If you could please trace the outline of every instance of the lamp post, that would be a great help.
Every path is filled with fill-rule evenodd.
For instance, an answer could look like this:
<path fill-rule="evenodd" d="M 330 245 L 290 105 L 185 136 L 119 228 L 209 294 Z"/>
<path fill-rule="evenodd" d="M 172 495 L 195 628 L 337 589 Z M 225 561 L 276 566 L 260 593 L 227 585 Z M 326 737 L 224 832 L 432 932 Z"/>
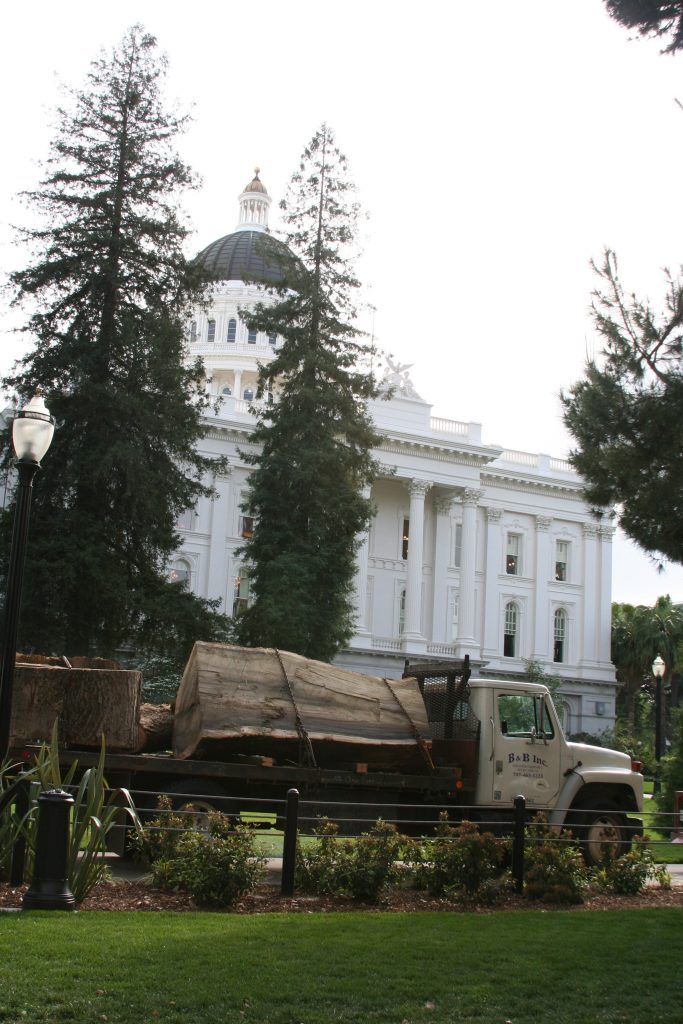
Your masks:
<path fill-rule="evenodd" d="M 8 569 L 0 666 L 0 764 L 6 757 L 9 746 L 16 646 L 33 480 L 40 466 L 40 462 L 50 446 L 54 431 L 54 418 L 50 415 L 42 397 L 37 394 L 15 415 L 12 432 L 18 478 L 15 513 Z"/>
<path fill-rule="evenodd" d="M 662 680 L 665 673 L 666 666 L 664 661 L 658 653 L 652 665 L 652 673 L 655 680 L 655 750 L 656 772 L 653 789 L 653 793 L 658 793 L 660 789 L 660 764 L 662 749 L 662 723 L 661 719 L 662 697 Z"/>

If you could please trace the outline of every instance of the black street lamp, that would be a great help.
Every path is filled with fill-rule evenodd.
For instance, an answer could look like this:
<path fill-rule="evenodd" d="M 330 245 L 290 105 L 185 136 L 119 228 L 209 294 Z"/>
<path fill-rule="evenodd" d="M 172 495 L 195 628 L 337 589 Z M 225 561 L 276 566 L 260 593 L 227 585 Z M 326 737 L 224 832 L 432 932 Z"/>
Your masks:
<path fill-rule="evenodd" d="M 660 789 L 660 764 L 662 751 L 662 681 L 666 668 L 664 661 L 658 653 L 652 665 L 652 673 L 655 680 L 655 750 L 656 772 L 653 789 L 653 793 L 658 793 Z"/>
<path fill-rule="evenodd" d="M 49 413 L 41 396 L 36 395 L 14 416 L 13 429 L 13 444 L 17 461 L 18 484 L 8 571 L 0 667 L 0 764 L 6 759 L 9 745 L 16 647 L 33 480 L 42 459 L 49 447 L 54 433 L 54 419 Z"/>

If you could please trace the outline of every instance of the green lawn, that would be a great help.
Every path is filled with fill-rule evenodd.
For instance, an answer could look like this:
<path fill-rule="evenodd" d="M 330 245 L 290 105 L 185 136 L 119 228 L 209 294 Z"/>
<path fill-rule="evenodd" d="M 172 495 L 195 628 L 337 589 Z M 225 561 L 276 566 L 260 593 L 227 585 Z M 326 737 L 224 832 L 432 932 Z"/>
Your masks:
<path fill-rule="evenodd" d="M 107 1022 L 119 1024 L 352 1024 L 416 1024 L 438 1022 L 592 1024 L 653 1024 L 677 1019 L 683 1000 L 683 910 L 664 909 L 616 912 L 524 912 L 489 914 L 336 914 L 239 916 L 214 914 L 43 913 L 0 915 L 0 1022 Z"/>

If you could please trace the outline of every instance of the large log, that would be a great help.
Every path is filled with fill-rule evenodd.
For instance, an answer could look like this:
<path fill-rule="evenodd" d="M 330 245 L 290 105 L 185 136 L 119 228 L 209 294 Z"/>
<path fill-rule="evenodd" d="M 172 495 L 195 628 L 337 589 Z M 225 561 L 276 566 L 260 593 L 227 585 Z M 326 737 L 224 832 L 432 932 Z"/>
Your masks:
<path fill-rule="evenodd" d="M 58 719 L 60 744 L 71 747 L 98 748 L 104 735 L 108 751 L 130 752 L 137 749 L 141 678 L 139 671 L 96 668 L 68 668 L 55 665 L 23 662 L 16 665 L 14 677 L 14 691 L 10 729 L 12 745 L 49 740 L 54 722 Z"/>
<path fill-rule="evenodd" d="M 157 705 L 143 702 L 140 706 L 140 717 L 138 731 L 138 743 L 137 748 L 138 752 L 145 751 L 150 752 L 154 751 L 169 750 L 172 745 L 173 723 L 173 712 L 172 705 L 168 703 Z"/>
<path fill-rule="evenodd" d="M 429 759 L 429 727 L 423 700 L 415 679 L 393 680 L 367 676 L 285 652 L 259 648 L 250 649 L 202 642 L 195 644 L 185 669 L 176 698 L 173 743 L 174 757 L 208 756 L 217 757 L 239 754 L 263 754 L 288 763 L 305 761 L 311 747 L 316 764 L 323 766 L 352 762 L 367 763 L 373 767 L 413 766 L 423 770 Z"/>

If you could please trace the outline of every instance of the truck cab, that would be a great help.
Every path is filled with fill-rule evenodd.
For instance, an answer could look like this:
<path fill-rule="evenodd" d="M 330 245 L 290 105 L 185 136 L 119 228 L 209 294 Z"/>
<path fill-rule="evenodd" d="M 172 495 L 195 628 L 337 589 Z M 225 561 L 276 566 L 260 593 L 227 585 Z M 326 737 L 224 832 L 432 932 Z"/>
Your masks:
<path fill-rule="evenodd" d="M 487 822 L 507 822 L 516 796 L 524 796 L 529 815 L 543 811 L 552 827 L 570 829 L 581 844 L 587 862 L 599 863 L 604 843 L 610 843 L 619 853 L 625 850 L 633 833 L 642 832 L 642 821 L 629 816 L 643 809 L 643 776 L 633 769 L 629 755 L 597 746 L 567 741 L 548 688 L 544 684 L 470 677 L 467 664 L 459 673 L 451 666 L 447 681 L 434 668 L 410 666 L 407 670 L 417 678 L 424 698 L 432 733 L 433 756 L 438 765 L 459 762 L 462 813 Z"/>

